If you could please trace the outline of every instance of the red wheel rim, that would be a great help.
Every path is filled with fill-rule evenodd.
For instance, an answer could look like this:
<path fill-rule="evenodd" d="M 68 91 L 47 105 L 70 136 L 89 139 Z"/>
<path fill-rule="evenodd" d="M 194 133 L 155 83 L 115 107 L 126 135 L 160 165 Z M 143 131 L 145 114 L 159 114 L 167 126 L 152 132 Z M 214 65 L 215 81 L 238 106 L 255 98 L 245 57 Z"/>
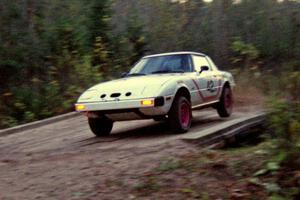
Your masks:
<path fill-rule="evenodd" d="M 225 96 L 224 105 L 225 103 L 225 108 L 229 111 L 231 111 L 233 102 L 232 94 L 230 90 L 229 92 L 228 89 Z"/>
<path fill-rule="evenodd" d="M 181 123 L 183 127 L 187 127 L 189 126 L 190 118 L 190 112 L 189 105 L 185 102 L 184 101 L 181 105 L 180 110 L 181 108 L 181 115 L 180 113 Z"/>

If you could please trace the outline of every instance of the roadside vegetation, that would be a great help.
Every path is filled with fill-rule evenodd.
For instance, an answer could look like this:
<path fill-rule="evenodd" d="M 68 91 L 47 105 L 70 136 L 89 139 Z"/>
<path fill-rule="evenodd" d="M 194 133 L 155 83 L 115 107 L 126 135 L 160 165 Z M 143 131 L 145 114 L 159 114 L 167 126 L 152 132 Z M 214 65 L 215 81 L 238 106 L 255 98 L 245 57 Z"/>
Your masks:
<path fill-rule="evenodd" d="M 293 200 L 300 199 L 300 101 L 294 99 L 293 95 L 289 94 L 281 93 L 283 96 L 274 97 L 266 103 L 269 113 L 266 124 L 264 129 L 254 129 L 248 137 L 239 139 L 233 143 L 230 143 L 220 149 L 204 149 L 200 146 L 198 151 L 186 154 L 183 156 L 171 159 L 167 157 L 156 167 L 140 176 L 137 184 L 132 187 L 131 191 L 132 195 L 132 199 L 147 199 L 150 197 L 153 199 L 191 199 L 212 200 L 216 199 L 249 200 Z M 284 98 L 287 94 L 291 99 Z"/>
<path fill-rule="evenodd" d="M 226 146 L 221 149 L 210 150 L 201 148 L 200 152 L 187 154 L 179 158 L 170 159 L 166 158 L 156 167 L 152 170 L 139 177 L 139 182 L 132 189 L 132 195 L 133 199 L 148 198 L 150 195 L 154 199 L 166 199 L 170 198 L 179 199 L 194 199 L 211 200 L 215 199 L 264 200 L 293 200 L 300 199 L 300 104 L 299 93 L 294 91 L 300 91 L 300 76 L 299 71 L 292 71 L 281 72 L 283 79 L 270 75 L 267 80 L 261 78 L 256 69 L 235 73 L 241 73 L 238 79 L 236 102 L 239 106 L 253 106 L 257 109 L 262 108 L 269 112 L 264 129 L 255 130 L 250 137 L 244 138 Z M 256 86 L 263 83 L 265 94 Z"/>
<path fill-rule="evenodd" d="M 298 91 L 289 84 L 290 79 L 297 79 L 299 75 L 300 39 L 299 35 L 300 13 L 300 1 L 286 0 L 282 1 L 270 0 L 244 0 L 236 2 L 231 0 L 215 0 L 211 2 L 196 0 L 181 1 L 177 0 L 141 0 L 137 1 L 121 0 L 76 0 L 72 1 L 34 0 L 28 0 L 20 2 L 16 0 L 0 0 L 0 127 L 3 128 L 37 120 L 73 110 L 73 104 L 80 93 L 91 85 L 120 76 L 121 72 L 126 72 L 135 61 L 145 54 L 184 50 L 204 52 L 212 57 L 221 69 L 232 70 L 240 87 L 237 97 L 257 99 L 255 95 L 268 95 L 274 92 L 272 88 L 279 89 L 276 91 Z M 244 92 L 245 88 L 249 88 L 250 92 Z"/>
<path fill-rule="evenodd" d="M 252 199 L 263 200 L 288 200 L 299 199 L 300 192 L 299 189 L 300 184 L 299 167 L 298 171 L 290 165 L 278 162 L 278 155 L 274 156 L 277 151 L 272 139 L 258 138 L 257 140 L 218 150 L 200 150 L 200 152 L 187 154 L 177 159 L 162 161 L 161 164 L 152 170 L 139 177 L 139 182 L 131 188 L 132 199 L 146 199 L 150 197 L 153 199 L 199 199 L 203 200 L 226 199 L 231 199 L 248 200 Z M 299 155 L 296 162 L 299 162 Z"/>

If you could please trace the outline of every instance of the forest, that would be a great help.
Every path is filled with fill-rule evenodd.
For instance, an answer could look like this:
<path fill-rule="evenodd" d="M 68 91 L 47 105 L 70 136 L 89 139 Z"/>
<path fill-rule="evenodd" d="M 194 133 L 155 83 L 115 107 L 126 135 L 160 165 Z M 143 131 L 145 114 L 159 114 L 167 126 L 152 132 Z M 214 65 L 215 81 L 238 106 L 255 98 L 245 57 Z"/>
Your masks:
<path fill-rule="evenodd" d="M 299 100 L 300 36 L 300 1 L 296 0 L 179 0 L 0 0 L 0 127 L 4 128 L 45 118 L 74 110 L 73 105 L 79 94 L 93 84 L 119 77 L 122 72 L 126 72 L 141 56 L 154 53 L 177 51 L 191 51 L 202 52 L 212 57 L 221 69 L 230 70 L 244 86 L 255 85 L 265 93 L 272 95 L 283 95 L 292 100 Z"/>
<path fill-rule="evenodd" d="M 29 130 L 24 134 L 16 134 L 12 137 L 1 137 L 1 158 L 0 163 L 3 173 L 0 187 L 7 183 L 8 190 L 1 191 L 5 195 L 24 195 L 36 192 L 45 194 L 49 198 L 68 199 L 60 194 L 69 193 L 73 199 L 79 199 L 81 195 L 102 195 L 104 190 L 120 199 L 122 193 L 126 195 L 125 199 L 140 199 L 137 197 L 170 197 L 174 199 L 252 199 L 285 200 L 300 199 L 300 0 L 0 0 L 0 130 L 74 111 L 74 104 L 81 93 L 94 84 L 118 78 L 143 56 L 157 53 L 179 51 L 192 51 L 205 53 L 215 61 L 219 69 L 231 72 L 235 79 L 234 100 L 236 112 L 259 111 L 266 113 L 263 125 L 251 135 L 254 139 L 216 150 L 199 147 L 193 154 L 190 150 L 191 144 L 185 144 L 189 150 L 182 149 L 180 145 L 171 146 L 167 143 L 166 159 L 157 155 L 164 150 L 157 144 L 148 148 L 144 146 L 128 148 L 129 154 L 125 152 L 126 143 L 118 143 L 105 150 L 105 142 L 85 135 L 84 128 L 76 133 L 71 124 L 46 131 Z M 119 137 L 135 145 L 139 139 L 130 136 L 135 134 L 135 130 Z M 154 164 L 154 158 L 163 161 L 154 169 L 145 173 L 143 164 Z M 132 181 L 127 182 L 126 175 L 138 178 L 138 183 L 131 188 Z M 108 140 L 109 146 L 120 139 L 115 136 Z M 173 160 L 169 160 L 176 152 L 180 158 Z M 153 132 L 153 138 L 160 140 L 159 134 Z M 44 196 L 33 196 L 37 199 L 45 199 Z M 152 132 L 144 138 L 152 138 Z M 69 130 L 63 135 L 65 129 Z"/>

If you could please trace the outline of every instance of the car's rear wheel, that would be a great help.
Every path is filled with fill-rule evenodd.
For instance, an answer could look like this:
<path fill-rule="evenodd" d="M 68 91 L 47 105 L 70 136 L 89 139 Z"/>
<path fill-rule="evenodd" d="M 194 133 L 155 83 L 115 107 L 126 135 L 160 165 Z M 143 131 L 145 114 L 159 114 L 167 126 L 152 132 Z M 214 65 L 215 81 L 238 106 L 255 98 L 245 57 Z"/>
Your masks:
<path fill-rule="evenodd" d="M 191 125 L 192 115 L 191 104 L 189 100 L 185 97 L 183 96 L 179 96 L 175 98 L 168 115 L 168 121 L 170 126 L 173 131 L 179 133 L 183 133 L 188 131 Z"/>
<path fill-rule="evenodd" d="M 97 118 L 88 118 L 88 121 L 91 131 L 98 137 L 108 136 L 110 133 L 112 129 L 113 125 L 113 121 L 105 117 L 99 117 Z"/>
<path fill-rule="evenodd" d="M 233 97 L 231 88 L 229 86 L 225 86 L 222 92 L 219 103 L 217 105 L 217 111 L 220 117 L 229 117 L 231 115 L 233 108 Z"/>

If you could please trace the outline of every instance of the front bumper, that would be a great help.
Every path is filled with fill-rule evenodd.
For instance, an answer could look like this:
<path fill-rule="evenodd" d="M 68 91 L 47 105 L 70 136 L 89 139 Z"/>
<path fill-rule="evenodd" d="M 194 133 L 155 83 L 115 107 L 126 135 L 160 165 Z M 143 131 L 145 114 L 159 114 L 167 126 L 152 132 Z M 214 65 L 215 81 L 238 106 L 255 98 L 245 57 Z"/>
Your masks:
<path fill-rule="evenodd" d="M 153 117 L 151 116 L 163 115 L 167 114 L 171 106 L 172 100 L 171 102 L 172 97 L 168 96 L 169 97 L 161 97 L 142 99 L 123 100 L 117 101 L 95 102 L 79 102 L 75 105 L 76 111 L 84 113 L 88 117 L 92 117 L 103 116 L 103 115 L 115 121 L 131 120 L 138 119 L 145 119 Z M 146 100 L 146 102 L 152 102 L 152 104 L 145 103 L 147 104 L 142 103 L 143 100 Z"/>
<path fill-rule="evenodd" d="M 75 107 L 76 111 L 80 112 L 91 111 L 97 111 L 116 110 L 123 109 L 144 108 L 148 108 L 162 106 L 165 104 L 164 99 L 164 97 L 158 97 L 154 98 L 141 99 L 125 100 L 108 101 L 90 102 L 79 102 L 75 104 Z"/>
<path fill-rule="evenodd" d="M 92 118 L 96 117 L 105 116 L 114 121 L 134 120 L 139 119 L 146 119 L 151 118 L 158 115 L 165 115 L 169 112 L 172 102 L 173 96 L 168 96 L 166 97 L 161 97 L 142 99 L 137 99 L 114 101 L 110 101 L 88 102 L 79 102 L 75 104 L 76 111 L 85 114 L 87 117 Z M 140 103 L 144 100 L 151 101 L 154 103 L 151 105 L 147 105 Z"/>

